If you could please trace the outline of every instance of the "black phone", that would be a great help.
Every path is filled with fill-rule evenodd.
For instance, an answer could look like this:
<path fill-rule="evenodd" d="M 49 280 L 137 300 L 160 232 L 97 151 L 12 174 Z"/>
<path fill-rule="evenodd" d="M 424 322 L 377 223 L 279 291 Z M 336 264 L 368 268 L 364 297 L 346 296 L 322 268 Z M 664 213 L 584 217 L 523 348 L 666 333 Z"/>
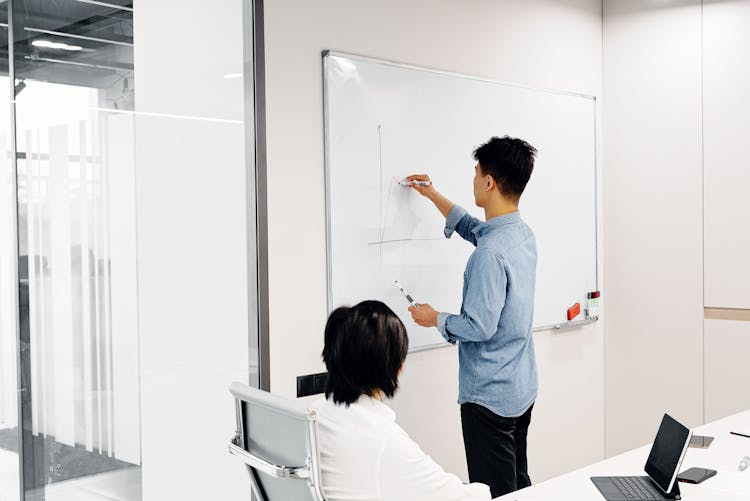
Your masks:
<path fill-rule="evenodd" d="M 698 484 L 711 477 L 717 474 L 716 470 L 709 469 L 703 468 L 692 467 L 679 474 L 677 478 L 678 481 L 695 484 Z"/>
<path fill-rule="evenodd" d="M 690 440 L 689 447 L 698 448 L 708 448 L 714 439 L 714 437 L 707 436 L 693 435 Z"/>

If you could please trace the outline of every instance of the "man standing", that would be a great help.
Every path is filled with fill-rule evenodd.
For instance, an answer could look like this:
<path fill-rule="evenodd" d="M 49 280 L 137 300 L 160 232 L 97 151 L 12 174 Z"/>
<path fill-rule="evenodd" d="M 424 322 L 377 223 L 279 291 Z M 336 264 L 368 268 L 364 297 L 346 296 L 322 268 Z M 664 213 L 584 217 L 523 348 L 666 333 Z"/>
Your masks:
<path fill-rule="evenodd" d="M 446 340 L 459 343 L 459 400 L 463 435 L 470 481 L 490 485 L 492 498 L 531 485 L 527 470 L 527 434 L 533 405 L 537 395 L 537 373 L 532 335 L 532 324 L 537 254 L 534 234 L 522 220 L 518 208 L 519 201 L 533 170 L 536 149 L 522 140 L 505 136 L 492 138 L 474 151 L 475 167 L 473 190 L 476 205 L 484 209 L 485 222 L 473 217 L 439 193 L 432 184 L 412 184 L 412 188 L 433 202 L 446 219 L 445 236 L 450 237 L 454 231 L 476 247 L 466 264 L 461 311 L 456 315 L 436 311 L 428 303 L 409 308 L 415 323 L 425 327 L 437 327 Z M 428 175 L 407 176 L 408 181 L 431 181 Z"/>

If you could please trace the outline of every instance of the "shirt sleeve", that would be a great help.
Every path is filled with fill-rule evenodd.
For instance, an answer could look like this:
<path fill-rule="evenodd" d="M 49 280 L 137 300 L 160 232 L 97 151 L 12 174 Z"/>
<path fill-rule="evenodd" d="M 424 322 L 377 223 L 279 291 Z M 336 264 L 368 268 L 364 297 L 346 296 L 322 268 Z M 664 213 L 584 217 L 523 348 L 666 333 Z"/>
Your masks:
<path fill-rule="evenodd" d="M 486 341 L 495 334 L 501 314 L 505 304 L 507 283 L 507 277 L 504 265 L 500 257 L 489 251 L 479 248 L 471 257 L 467 265 L 466 276 L 466 284 L 461 311 L 460 315 L 438 315 L 438 326 L 439 330 L 443 320 L 441 334 L 449 341 L 474 342 Z"/>
<path fill-rule="evenodd" d="M 489 487 L 480 483 L 465 484 L 455 475 L 446 472 L 412 440 L 402 431 L 391 438 L 386 444 L 379 461 L 379 482 L 382 501 L 396 501 L 400 500 L 419 501 L 489 501 L 491 497 Z"/>
<path fill-rule="evenodd" d="M 446 330 L 446 320 L 450 314 L 443 312 L 439 312 L 438 314 L 437 327 L 443 338 L 454 345 L 457 341 L 449 336 Z"/>
<path fill-rule="evenodd" d="M 472 230 L 482 223 L 482 221 L 472 216 L 461 206 L 454 205 L 446 218 L 446 226 L 444 230 L 444 235 L 449 239 L 455 231 L 464 239 L 476 246 L 477 244 L 476 237 Z"/>

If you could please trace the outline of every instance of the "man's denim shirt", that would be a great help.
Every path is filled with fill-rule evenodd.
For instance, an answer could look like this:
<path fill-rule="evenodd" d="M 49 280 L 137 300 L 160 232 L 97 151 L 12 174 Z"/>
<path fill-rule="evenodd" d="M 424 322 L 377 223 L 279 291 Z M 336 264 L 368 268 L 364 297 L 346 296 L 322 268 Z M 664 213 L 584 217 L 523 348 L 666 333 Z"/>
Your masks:
<path fill-rule="evenodd" d="M 532 328 L 537 254 L 535 237 L 532 231 L 522 220 L 519 212 L 499 216 L 484 222 L 471 216 L 462 207 L 454 206 L 447 217 L 445 234 L 449 239 L 455 230 L 463 238 L 476 246 L 467 263 L 464 275 L 463 300 L 460 315 L 438 313 L 438 328 L 446 340 L 459 343 L 459 404 L 470 403 L 478 404 L 503 417 L 519 417 L 535 402 L 538 387 Z"/>

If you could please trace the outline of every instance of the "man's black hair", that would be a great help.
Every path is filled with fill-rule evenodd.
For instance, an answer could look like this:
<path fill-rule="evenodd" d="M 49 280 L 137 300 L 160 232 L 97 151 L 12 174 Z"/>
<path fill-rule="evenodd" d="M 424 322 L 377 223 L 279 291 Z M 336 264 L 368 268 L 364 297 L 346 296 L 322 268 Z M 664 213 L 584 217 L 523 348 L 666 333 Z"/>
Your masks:
<path fill-rule="evenodd" d="M 388 397 L 392 397 L 398 387 L 398 373 L 406 357 L 408 350 L 408 338 L 405 327 L 397 315 L 387 306 L 381 302 L 371 300 L 362 302 L 352 307 L 339 307 L 331 313 L 326 324 L 324 346 L 322 356 L 328 371 L 325 395 L 336 403 L 350 404 L 357 401 L 361 394 L 373 396 L 379 391 Z"/>
<path fill-rule="evenodd" d="M 505 197 L 518 201 L 525 188 L 533 170 L 535 157 L 537 150 L 525 141 L 507 136 L 500 137 L 493 137 L 473 151 L 474 159 L 478 162 L 483 175 L 491 175 L 497 184 L 500 191 Z"/>

